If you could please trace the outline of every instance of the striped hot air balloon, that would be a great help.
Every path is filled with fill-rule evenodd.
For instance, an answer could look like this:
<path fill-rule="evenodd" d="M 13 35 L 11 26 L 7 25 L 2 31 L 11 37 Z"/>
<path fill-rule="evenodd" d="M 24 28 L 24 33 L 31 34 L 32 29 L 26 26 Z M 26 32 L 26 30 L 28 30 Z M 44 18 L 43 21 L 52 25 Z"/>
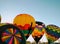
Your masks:
<path fill-rule="evenodd" d="M 60 38 L 60 28 L 58 26 L 51 24 L 49 25 L 47 25 L 46 28 L 46 36 L 48 40 L 49 43 L 53 43 L 55 41 Z"/>
<path fill-rule="evenodd" d="M 7 25 L 0 26 L 0 30 L 1 28 L 0 33 L 0 40 L 1 44 L 26 44 L 26 41 L 23 33 L 17 26 L 10 24 L 5 24 Z"/>

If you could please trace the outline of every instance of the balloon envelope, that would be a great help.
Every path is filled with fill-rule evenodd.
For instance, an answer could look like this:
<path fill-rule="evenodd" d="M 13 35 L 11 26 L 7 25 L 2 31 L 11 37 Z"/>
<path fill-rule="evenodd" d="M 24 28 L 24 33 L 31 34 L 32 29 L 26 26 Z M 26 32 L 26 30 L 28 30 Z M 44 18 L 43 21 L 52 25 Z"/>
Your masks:
<path fill-rule="evenodd" d="M 45 31 L 45 24 L 41 22 L 37 21 L 36 24 L 36 26 L 33 32 L 32 31 L 32 36 L 37 43 L 38 43 L 38 42 L 42 37 Z"/>
<path fill-rule="evenodd" d="M 1 31 L 0 36 L 1 34 L 0 38 L 1 37 L 0 41 L 2 41 L 2 44 L 4 43 L 5 44 L 25 44 L 26 43 L 24 35 L 22 31 L 17 27 L 11 24 L 8 24 L 1 26 Z"/>
<path fill-rule="evenodd" d="M 51 24 L 49 25 L 47 25 L 46 28 L 46 36 L 49 41 L 53 42 L 57 40 L 60 36 L 60 28 L 58 26 Z"/>
<path fill-rule="evenodd" d="M 26 36 L 26 40 L 28 37 L 27 36 L 29 36 L 32 32 L 32 31 L 35 26 L 35 21 L 34 17 L 30 16 L 32 15 L 26 14 L 21 14 L 17 15 L 14 19 L 13 24 L 17 25 L 19 28 L 23 30 L 25 36 Z"/>

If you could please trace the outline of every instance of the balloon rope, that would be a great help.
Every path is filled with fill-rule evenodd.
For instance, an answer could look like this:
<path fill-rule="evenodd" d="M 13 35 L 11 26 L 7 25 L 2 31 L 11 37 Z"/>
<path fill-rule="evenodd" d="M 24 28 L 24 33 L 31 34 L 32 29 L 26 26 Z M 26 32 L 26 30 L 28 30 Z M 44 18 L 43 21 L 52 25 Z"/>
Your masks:
<path fill-rule="evenodd" d="M 33 23 L 31 21 L 31 25 L 29 29 L 27 30 L 29 30 L 28 35 L 32 29 L 32 25 Z"/>

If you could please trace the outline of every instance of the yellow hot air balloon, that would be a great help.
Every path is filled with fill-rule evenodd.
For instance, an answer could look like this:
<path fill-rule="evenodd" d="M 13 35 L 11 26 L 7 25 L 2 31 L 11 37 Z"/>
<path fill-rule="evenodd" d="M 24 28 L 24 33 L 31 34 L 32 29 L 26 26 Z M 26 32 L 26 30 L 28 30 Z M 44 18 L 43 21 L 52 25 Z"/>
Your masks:
<path fill-rule="evenodd" d="M 30 16 L 32 15 L 26 14 L 21 14 L 17 15 L 14 19 L 13 24 L 24 26 L 27 24 L 31 25 L 31 22 L 32 24 L 33 22 L 32 27 L 35 27 L 35 21 L 34 17 Z"/>
<path fill-rule="evenodd" d="M 13 24 L 17 25 L 22 31 L 23 29 L 24 34 L 26 38 L 27 39 L 32 32 L 35 26 L 35 21 L 34 17 L 30 16 L 32 15 L 26 14 L 21 14 L 17 15 L 14 19 Z"/>

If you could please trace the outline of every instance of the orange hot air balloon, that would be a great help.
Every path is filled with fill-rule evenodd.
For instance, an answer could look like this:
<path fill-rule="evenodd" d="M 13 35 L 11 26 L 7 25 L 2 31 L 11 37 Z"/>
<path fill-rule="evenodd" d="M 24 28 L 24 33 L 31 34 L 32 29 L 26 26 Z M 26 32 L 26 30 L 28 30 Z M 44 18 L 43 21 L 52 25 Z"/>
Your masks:
<path fill-rule="evenodd" d="M 32 30 L 35 26 L 35 21 L 34 17 L 30 16 L 32 15 L 26 14 L 21 14 L 17 15 L 14 19 L 13 24 L 17 25 L 17 26 L 23 30 L 25 36 L 26 36 L 30 35 L 28 34 L 30 33 L 33 31 L 30 32 L 30 30 Z M 28 38 L 29 37 L 27 37 L 27 38 Z"/>

